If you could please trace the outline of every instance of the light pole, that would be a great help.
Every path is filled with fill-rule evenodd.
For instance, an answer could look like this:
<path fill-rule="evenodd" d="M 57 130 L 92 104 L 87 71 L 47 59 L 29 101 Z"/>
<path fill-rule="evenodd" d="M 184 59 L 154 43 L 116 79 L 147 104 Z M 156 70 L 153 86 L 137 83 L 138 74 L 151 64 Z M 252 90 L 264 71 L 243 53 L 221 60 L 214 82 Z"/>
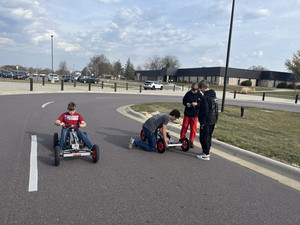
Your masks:
<path fill-rule="evenodd" d="M 222 103 L 221 112 L 225 111 L 224 110 L 224 107 L 226 91 L 227 76 L 228 70 L 229 60 L 230 52 L 231 40 L 232 28 L 233 24 L 234 10 L 235 0 L 233 0 L 232 6 L 231 19 L 230 25 L 229 36 L 227 52 L 226 66 L 225 70 L 224 81 L 223 92 Z"/>
<path fill-rule="evenodd" d="M 53 35 L 51 35 L 51 48 L 52 62 L 52 75 L 53 73 Z"/>
<path fill-rule="evenodd" d="M 16 78 L 19 79 L 18 66 L 17 64 L 16 68 L 17 70 L 17 74 Z"/>

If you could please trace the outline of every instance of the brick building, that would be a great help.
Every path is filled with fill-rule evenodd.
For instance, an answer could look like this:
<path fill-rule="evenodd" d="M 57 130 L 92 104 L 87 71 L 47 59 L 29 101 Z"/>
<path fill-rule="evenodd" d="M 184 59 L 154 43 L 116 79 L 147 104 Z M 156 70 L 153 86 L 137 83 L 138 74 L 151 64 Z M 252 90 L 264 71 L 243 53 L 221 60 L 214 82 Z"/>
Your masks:
<path fill-rule="evenodd" d="M 172 80 L 175 82 L 199 82 L 203 79 L 215 84 L 222 85 L 224 82 L 225 71 L 225 67 L 203 67 L 201 68 L 185 68 L 181 69 L 169 68 L 164 68 L 160 70 L 140 70 L 135 72 L 135 80 L 142 81 L 148 80 L 166 82 Z M 242 69 L 232 68 L 228 68 L 227 80 L 227 84 L 232 85 L 239 85 L 243 81 L 248 80 L 252 81 L 252 86 L 273 87 L 277 87 L 278 83 L 283 83 L 292 84 L 291 73 L 284 72 L 268 71 L 261 71 Z M 298 86 L 300 83 L 298 81 Z"/>

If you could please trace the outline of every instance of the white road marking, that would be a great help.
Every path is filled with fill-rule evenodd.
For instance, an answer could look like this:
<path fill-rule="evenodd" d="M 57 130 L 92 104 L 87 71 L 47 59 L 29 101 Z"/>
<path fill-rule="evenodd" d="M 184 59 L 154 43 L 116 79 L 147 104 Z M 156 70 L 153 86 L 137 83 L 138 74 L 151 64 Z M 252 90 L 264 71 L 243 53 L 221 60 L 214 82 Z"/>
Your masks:
<path fill-rule="evenodd" d="M 30 166 L 29 181 L 29 185 L 28 190 L 29 192 L 33 192 L 38 190 L 38 176 L 37 159 L 37 137 L 36 135 L 32 135 L 31 138 L 31 147 L 30 162 Z"/>
<path fill-rule="evenodd" d="M 54 103 L 54 101 L 50 101 L 52 102 L 48 102 L 42 105 L 42 108 L 44 108 L 48 105 L 52 103 Z"/>

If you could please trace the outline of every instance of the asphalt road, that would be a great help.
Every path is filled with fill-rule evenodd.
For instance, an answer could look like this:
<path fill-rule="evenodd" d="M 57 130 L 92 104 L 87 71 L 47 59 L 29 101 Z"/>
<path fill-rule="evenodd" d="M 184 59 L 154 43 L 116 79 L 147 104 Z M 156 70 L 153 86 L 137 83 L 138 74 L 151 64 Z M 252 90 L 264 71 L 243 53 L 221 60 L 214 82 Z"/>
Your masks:
<path fill-rule="evenodd" d="M 226 99 L 224 109 L 226 106 L 226 104 L 233 105 L 241 106 L 246 107 L 255 107 L 269 109 L 275 110 L 279 110 L 293 112 L 299 112 L 300 114 L 300 109 L 299 105 L 295 104 L 285 104 L 277 103 L 271 102 L 273 103 L 267 102 L 262 102 L 264 101 L 259 102 L 255 101 L 244 101 L 238 100 L 240 101 L 234 100 L 230 100 Z M 220 101 L 220 106 L 219 106 L 221 109 L 221 103 Z"/>
<path fill-rule="evenodd" d="M 104 94 L 43 94 L 41 95 L 28 95 L 0 96 L 0 122 L 1 126 L 0 137 L 1 149 L 0 165 L 1 169 L 0 182 L 0 224 L 7 224 L 173 224 L 268 224 L 277 225 L 300 224 L 300 196 L 299 192 L 253 171 L 213 154 L 210 161 L 200 161 L 194 156 L 201 151 L 198 147 L 184 154 L 180 149 L 169 149 L 163 154 L 146 152 L 138 149 L 128 151 L 128 142 L 131 136 L 138 138 L 141 124 L 117 112 L 117 108 L 124 105 L 150 101 L 178 101 L 178 97 Z M 69 101 L 75 101 L 78 106 L 78 112 L 82 114 L 88 125 L 83 131 L 87 132 L 90 140 L 100 146 L 100 161 L 95 165 L 90 158 L 82 158 L 62 159 L 59 167 L 54 166 L 52 140 L 54 132 L 59 132 L 59 128 L 54 126 L 54 122 L 65 109 Z M 29 180 L 31 144 L 31 135 L 37 135 L 37 148 L 38 190 L 32 192 L 28 192 Z"/>

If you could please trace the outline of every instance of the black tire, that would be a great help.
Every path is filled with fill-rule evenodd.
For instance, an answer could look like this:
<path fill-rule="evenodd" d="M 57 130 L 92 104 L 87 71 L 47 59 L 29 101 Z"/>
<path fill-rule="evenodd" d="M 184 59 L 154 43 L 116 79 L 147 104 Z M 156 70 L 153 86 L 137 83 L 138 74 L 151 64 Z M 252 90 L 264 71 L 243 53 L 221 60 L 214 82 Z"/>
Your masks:
<path fill-rule="evenodd" d="M 184 137 L 185 138 L 183 138 L 179 140 L 182 144 L 181 148 L 182 148 L 183 151 L 187 152 L 189 150 L 190 146 L 189 140 L 188 139 Z"/>
<path fill-rule="evenodd" d="M 55 148 L 55 152 L 54 156 L 55 160 L 55 166 L 58 166 L 60 163 L 60 159 L 61 155 L 60 157 L 61 150 L 59 146 L 56 146 Z"/>
<path fill-rule="evenodd" d="M 161 86 L 160 90 L 163 90 L 163 86 Z"/>
<path fill-rule="evenodd" d="M 92 154 L 92 159 L 94 163 L 97 163 L 98 162 L 100 153 L 98 145 L 94 145 L 92 149 L 91 148 Z"/>
<path fill-rule="evenodd" d="M 146 141 L 147 138 L 143 130 L 143 128 L 140 133 L 140 136 L 142 141 Z"/>
<path fill-rule="evenodd" d="M 165 139 L 160 138 L 157 142 L 157 151 L 160 153 L 164 153 L 166 148 L 166 144 L 164 140 Z"/>
<path fill-rule="evenodd" d="M 53 145 L 54 149 L 58 144 L 58 140 L 59 142 L 58 137 L 58 133 L 54 133 L 53 140 Z"/>
<path fill-rule="evenodd" d="M 155 90 L 155 86 L 154 87 L 153 85 L 152 90 Z"/>

